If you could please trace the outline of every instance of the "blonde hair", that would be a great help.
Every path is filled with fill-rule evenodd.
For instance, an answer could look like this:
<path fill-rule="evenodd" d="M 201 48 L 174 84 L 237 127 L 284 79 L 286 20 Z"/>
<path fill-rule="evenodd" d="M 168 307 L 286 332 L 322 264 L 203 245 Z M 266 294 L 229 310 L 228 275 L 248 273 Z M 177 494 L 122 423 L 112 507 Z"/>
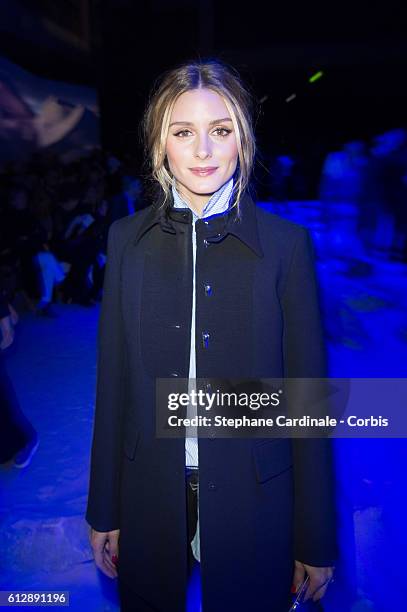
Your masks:
<path fill-rule="evenodd" d="M 239 203 L 242 195 L 248 185 L 253 166 L 256 147 L 251 115 L 252 101 L 251 96 L 235 70 L 218 61 L 211 61 L 186 63 L 163 74 L 151 97 L 143 118 L 143 130 L 146 153 L 150 166 L 150 176 L 161 185 L 165 197 L 162 206 L 166 205 L 174 180 L 168 168 L 165 149 L 169 130 L 170 119 L 174 105 L 179 96 L 188 91 L 201 88 L 207 88 L 219 94 L 222 98 L 231 116 L 236 137 L 238 152 L 238 165 L 236 170 L 232 198 L 239 217 Z"/>

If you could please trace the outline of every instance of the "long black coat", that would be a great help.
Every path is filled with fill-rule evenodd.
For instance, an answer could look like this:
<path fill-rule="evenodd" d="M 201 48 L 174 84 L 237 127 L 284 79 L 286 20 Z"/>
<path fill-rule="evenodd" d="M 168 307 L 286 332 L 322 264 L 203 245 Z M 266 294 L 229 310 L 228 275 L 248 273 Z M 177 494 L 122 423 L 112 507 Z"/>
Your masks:
<path fill-rule="evenodd" d="M 184 608 L 187 573 L 185 474 L 185 440 L 155 437 L 155 377 L 188 376 L 192 303 L 192 216 L 190 210 L 173 210 L 167 216 L 153 206 L 113 224 L 109 236 L 108 257 L 99 333 L 98 383 L 87 520 L 98 532 L 120 528 L 119 555 L 119 576 L 159 612 L 181 612 Z M 223 439 L 199 438 L 201 571 L 203 612 L 286 610 L 295 559 L 318 567 L 333 564 L 336 556 L 334 499 L 329 441 L 313 439 Z M 311 240 L 306 229 L 256 207 L 247 194 L 242 201 L 242 221 L 229 212 L 196 221 L 196 378 L 319 377 L 327 374 Z M 208 347 L 201 341 L 204 332 L 209 333 Z M 203 287 L 208 283 L 213 288 L 209 296 Z"/>

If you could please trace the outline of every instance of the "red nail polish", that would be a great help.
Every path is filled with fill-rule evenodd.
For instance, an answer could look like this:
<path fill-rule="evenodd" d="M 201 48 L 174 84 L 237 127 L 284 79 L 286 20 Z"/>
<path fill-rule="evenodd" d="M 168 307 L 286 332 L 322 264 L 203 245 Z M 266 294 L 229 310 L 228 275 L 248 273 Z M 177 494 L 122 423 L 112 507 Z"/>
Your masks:
<path fill-rule="evenodd" d="M 293 584 L 291 587 L 291 593 L 294 594 L 297 592 L 297 587 Z"/>
<path fill-rule="evenodd" d="M 112 555 L 112 560 L 113 564 L 117 565 L 118 561 L 118 559 L 117 555 Z"/>

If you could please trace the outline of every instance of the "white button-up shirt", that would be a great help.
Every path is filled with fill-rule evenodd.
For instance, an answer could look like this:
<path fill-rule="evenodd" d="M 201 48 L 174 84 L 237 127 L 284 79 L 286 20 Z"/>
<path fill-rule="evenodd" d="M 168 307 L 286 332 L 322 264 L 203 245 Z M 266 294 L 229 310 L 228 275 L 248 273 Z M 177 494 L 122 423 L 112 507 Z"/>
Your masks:
<path fill-rule="evenodd" d="M 195 324 L 196 294 L 196 239 L 195 224 L 196 220 L 200 218 L 204 219 L 212 215 L 219 214 L 227 210 L 229 206 L 233 188 L 233 177 L 228 182 L 221 186 L 220 189 L 213 194 L 205 206 L 201 218 L 191 209 L 192 217 L 193 274 L 193 289 L 192 314 L 190 344 L 189 385 L 189 392 L 195 387 L 196 371 Z M 185 446 L 186 452 L 186 466 L 191 467 L 198 467 L 198 442 L 196 437 L 186 437 L 186 442 Z M 174 208 L 190 208 L 187 203 L 183 200 L 174 186 L 172 190 L 174 201 Z"/>

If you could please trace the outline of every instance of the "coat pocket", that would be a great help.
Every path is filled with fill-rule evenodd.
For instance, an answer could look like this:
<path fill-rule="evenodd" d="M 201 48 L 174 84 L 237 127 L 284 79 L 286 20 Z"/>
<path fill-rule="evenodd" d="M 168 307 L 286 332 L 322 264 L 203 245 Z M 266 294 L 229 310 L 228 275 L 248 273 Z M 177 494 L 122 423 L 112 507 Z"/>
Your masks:
<path fill-rule="evenodd" d="M 133 461 L 136 455 L 139 439 L 140 435 L 138 431 L 128 428 L 125 433 L 123 447 L 123 451 L 125 455 L 129 460 Z"/>
<path fill-rule="evenodd" d="M 254 444 L 253 449 L 254 462 L 257 481 L 263 483 L 277 476 L 292 467 L 292 458 L 291 441 L 288 439 L 271 439 L 259 444 Z"/>

